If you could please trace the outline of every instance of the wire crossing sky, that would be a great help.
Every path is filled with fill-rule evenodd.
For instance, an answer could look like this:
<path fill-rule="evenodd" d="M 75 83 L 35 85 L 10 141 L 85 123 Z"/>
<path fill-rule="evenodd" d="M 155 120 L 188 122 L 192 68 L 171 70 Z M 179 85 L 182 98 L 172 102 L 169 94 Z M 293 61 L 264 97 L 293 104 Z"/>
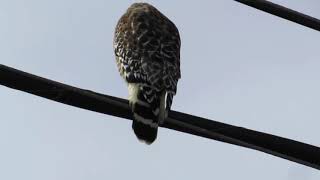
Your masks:
<path fill-rule="evenodd" d="M 317 154 L 320 154 L 320 148 L 312 145 L 284 138 L 269 134 L 227 124 L 175 111 L 171 111 L 165 122 L 160 126 L 174 130 L 231 144 L 256 150 L 263 152 L 282 158 L 320 170 L 320 159 Z M 13 89 L 18 90 L 65 104 L 100 113 L 126 119 L 133 120 L 132 113 L 127 100 L 115 97 L 109 95 L 105 95 L 91 91 L 71 86 L 34 75 L 12 68 L 0 64 L 0 84 Z"/>

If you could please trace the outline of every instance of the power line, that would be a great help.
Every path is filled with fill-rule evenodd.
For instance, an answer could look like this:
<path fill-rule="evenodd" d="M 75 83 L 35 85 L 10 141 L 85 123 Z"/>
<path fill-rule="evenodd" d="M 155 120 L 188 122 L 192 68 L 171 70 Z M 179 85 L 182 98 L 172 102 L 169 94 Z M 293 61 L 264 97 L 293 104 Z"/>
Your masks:
<path fill-rule="evenodd" d="M 285 7 L 265 0 L 234 0 L 241 3 L 255 8 L 260 10 L 288 20 L 299 24 L 313 29 L 319 31 L 320 31 L 320 20 L 316 18 L 307 15 L 291 9 Z"/>
<path fill-rule="evenodd" d="M 191 115 L 175 111 L 171 111 L 168 118 L 163 125 L 163 127 L 174 130 L 228 143 L 260 151 L 308 166 L 320 170 L 320 148 L 315 146 L 288 139 L 240 127 L 234 126 L 219 122 Z M 76 107 L 127 119 L 132 120 L 132 115 L 127 100 L 122 99 L 74 87 L 47 79 L 24 72 L 0 64 L 0 84 L 14 89 L 22 91 L 42 97 Z"/>
<path fill-rule="evenodd" d="M 171 111 L 168 118 L 163 125 L 163 127 L 211 139 L 257 150 L 311 167 L 320 170 L 320 148 L 315 146 L 284 138 L 240 127 L 234 126 L 219 122 L 183 113 L 175 111 Z M 55 101 L 81 108 L 131 120 L 132 116 L 127 100 L 122 99 L 74 87 L 47 79 L 27 73 L 2 65 L 0 65 L 0 84 L 8 87 L 26 92 Z M 234 0 L 236 1 L 258 9 L 283 18 L 316 30 L 320 31 L 320 20 L 282 6 L 263 0 Z"/>

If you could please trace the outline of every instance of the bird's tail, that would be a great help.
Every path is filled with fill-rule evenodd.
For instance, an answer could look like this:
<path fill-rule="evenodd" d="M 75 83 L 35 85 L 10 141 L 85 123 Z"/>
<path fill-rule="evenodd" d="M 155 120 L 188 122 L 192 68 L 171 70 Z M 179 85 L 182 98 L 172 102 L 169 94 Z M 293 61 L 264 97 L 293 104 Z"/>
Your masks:
<path fill-rule="evenodd" d="M 133 128 L 135 134 L 140 141 L 145 143 L 149 145 L 153 143 L 157 137 L 157 131 L 158 127 L 151 127 L 147 124 L 144 123 L 140 121 L 136 118 L 135 119 L 132 124 L 132 128 Z"/>
<path fill-rule="evenodd" d="M 157 134 L 159 123 L 162 122 L 165 117 L 164 113 L 165 109 L 162 105 L 165 101 L 165 96 L 156 92 L 155 90 L 148 87 L 141 87 L 141 85 L 137 91 L 135 95 L 132 94 L 131 98 L 129 98 L 134 118 L 133 122 L 132 127 L 138 139 L 146 143 L 146 144 L 150 144 L 154 142 L 157 137 Z"/>

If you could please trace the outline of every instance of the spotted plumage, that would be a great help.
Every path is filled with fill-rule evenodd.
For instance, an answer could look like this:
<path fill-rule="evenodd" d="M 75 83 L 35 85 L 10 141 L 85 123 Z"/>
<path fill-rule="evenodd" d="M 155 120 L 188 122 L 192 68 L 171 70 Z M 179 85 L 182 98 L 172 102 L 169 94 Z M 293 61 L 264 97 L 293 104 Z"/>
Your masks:
<path fill-rule="evenodd" d="M 134 118 L 132 127 L 137 137 L 148 144 L 150 144 L 156 139 L 158 126 L 163 123 L 171 107 L 173 97 L 176 93 L 178 80 L 180 79 L 180 40 L 179 33 L 175 25 L 164 15 L 151 5 L 146 3 L 133 3 L 120 19 L 116 27 L 114 39 L 114 49 L 118 68 L 120 75 L 124 78 L 128 85 L 130 106 L 131 106 Z"/>

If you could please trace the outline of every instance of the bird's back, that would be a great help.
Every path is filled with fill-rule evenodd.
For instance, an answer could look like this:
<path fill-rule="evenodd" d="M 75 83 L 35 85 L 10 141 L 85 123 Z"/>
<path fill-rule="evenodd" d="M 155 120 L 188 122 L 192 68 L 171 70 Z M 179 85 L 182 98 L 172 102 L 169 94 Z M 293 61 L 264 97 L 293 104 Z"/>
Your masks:
<path fill-rule="evenodd" d="M 180 40 L 179 33 L 175 25 L 165 16 L 154 7 L 146 3 L 136 3 L 129 7 L 125 14 L 120 19 L 116 28 L 114 40 L 114 46 L 118 68 L 121 75 L 128 84 L 130 94 L 129 99 L 135 118 L 133 125 L 136 135 L 141 139 L 147 139 L 146 141 L 151 142 L 156 138 L 156 131 L 150 131 L 150 129 L 157 129 L 159 122 L 163 120 L 171 106 L 173 96 L 176 92 L 178 79 L 180 78 Z M 149 136 L 151 132 L 154 138 L 148 139 L 144 136 Z"/>

